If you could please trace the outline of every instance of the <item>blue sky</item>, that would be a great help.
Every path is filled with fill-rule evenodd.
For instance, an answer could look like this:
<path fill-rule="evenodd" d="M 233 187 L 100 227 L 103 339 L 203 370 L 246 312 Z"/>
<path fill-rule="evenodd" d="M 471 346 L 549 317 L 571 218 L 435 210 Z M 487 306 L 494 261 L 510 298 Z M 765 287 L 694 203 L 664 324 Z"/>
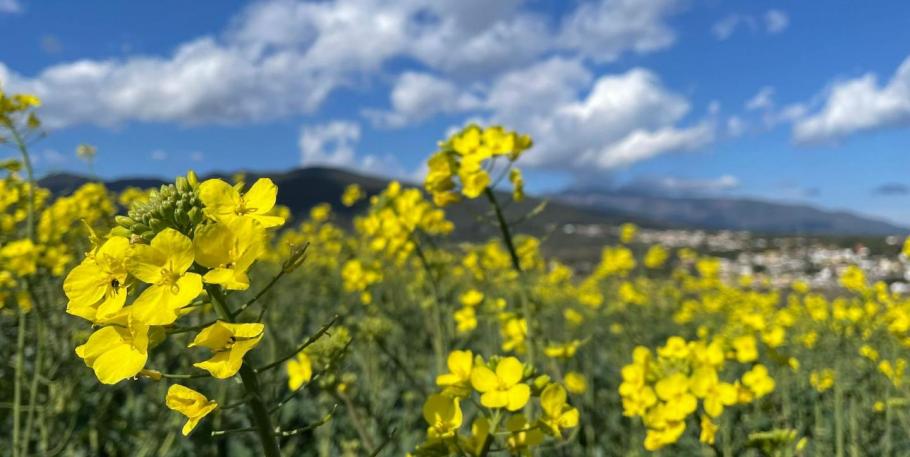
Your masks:
<path fill-rule="evenodd" d="M 191 167 L 201 172 L 238 169 L 279 170 L 305 165 L 324 164 L 415 180 L 438 139 L 467 121 L 501 122 L 534 135 L 537 146 L 524 159 L 530 190 L 543 193 L 571 185 L 648 186 L 664 192 L 732 195 L 805 202 L 828 208 L 849 209 L 910 225 L 910 27 L 910 1 L 800 1 L 642 0 L 352 0 L 239 2 L 234 0 L 133 2 L 0 0 L 0 81 L 6 90 L 37 92 L 50 135 L 35 146 L 39 171 L 85 171 L 73 152 L 80 142 L 98 146 L 96 170 L 101 176 L 176 175 Z"/>

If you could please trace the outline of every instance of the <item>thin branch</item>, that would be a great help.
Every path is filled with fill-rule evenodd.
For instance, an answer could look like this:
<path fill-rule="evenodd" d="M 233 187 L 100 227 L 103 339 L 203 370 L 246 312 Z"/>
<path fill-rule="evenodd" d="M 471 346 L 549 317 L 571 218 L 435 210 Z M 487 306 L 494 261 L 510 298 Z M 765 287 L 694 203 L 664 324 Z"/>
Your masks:
<path fill-rule="evenodd" d="M 336 410 L 337 410 L 338 404 L 335 404 L 332 409 L 328 414 L 318 421 L 314 423 L 309 424 L 303 427 L 291 430 L 283 431 L 280 430 L 276 432 L 276 436 L 283 437 L 288 437 L 296 435 L 319 427 L 331 420 Z"/>
<path fill-rule="evenodd" d="M 251 432 L 255 432 L 257 429 L 254 427 L 243 427 L 245 428 L 240 428 L 221 430 L 212 431 L 211 434 L 212 437 L 216 437 L 225 436 L 231 434 Z"/>
<path fill-rule="evenodd" d="M 314 334 L 306 340 L 292 352 L 262 367 L 255 369 L 255 372 L 259 373 L 276 367 L 296 356 L 298 353 L 317 341 L 322 336 L 328 332 L 328 331 L 335 323 L 339 319 L 339 315 L 336 314 L 332 319 Z"/>

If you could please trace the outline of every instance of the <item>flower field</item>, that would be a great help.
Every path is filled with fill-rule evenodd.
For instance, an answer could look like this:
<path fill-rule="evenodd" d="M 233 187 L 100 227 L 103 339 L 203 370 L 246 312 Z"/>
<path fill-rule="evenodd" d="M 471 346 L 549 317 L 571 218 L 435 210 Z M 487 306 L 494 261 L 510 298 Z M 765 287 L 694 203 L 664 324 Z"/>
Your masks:
<path fill-rule="evenodd" d="M 906 352 L 910 342 L 910 297 L 892 294 L 884 283 L 869 283 L 858 267 L 844 270 L 836 290 L 813 290 L 801 281 L 776 289 L 767 278 L 723 275 L 718 260 L 695 252 L 636 242 L 636 226 L 625 224 L 617 241 L 602 248 L 600 263 L 584 273 L 541 253 L 542 240 L 523 234 L 508 206 L 524 197 L 521 157 L 534 153 L 532 138 L 503 127 L 470 125 L 441 142 L 429 158 L 425 182 L 414 188 L 395 182 L 374 196 L 355 186 L 296 220 L 275 199 L 283 191 L 268 178 L 202 179 L 191 171 L 159 189 L 112 192 L 99 183 L 88 183 L 69 195 L 54 195 L 34 184 L 28 147 L 41 133 L 37 97 L 0 93 L 0 145 L 13 146 L 14 156 L 0 165 L 0 352 L 0 450 L 11 456 L 513 456 L 897 456 L 910 454 L 910 417 Z M 456 242 L 445 208 L 468 198 L 486 201 L 488 211 L 476 216 L 500 235 L 483 243 Z M 350 229 L 337 223 L 332 211 L 344 207 L 363 208 Z"/>

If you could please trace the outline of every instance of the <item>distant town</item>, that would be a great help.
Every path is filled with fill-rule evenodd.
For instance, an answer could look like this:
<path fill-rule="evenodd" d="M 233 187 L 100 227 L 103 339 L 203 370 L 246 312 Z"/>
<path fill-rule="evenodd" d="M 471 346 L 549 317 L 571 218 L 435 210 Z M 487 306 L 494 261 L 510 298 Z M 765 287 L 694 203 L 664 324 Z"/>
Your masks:
<path fill-rule="evenodd" d="M 784 287 L 796 280 L 803 280 L 816 289 L 826 289 L 836 286 L 840 273 L 848 266 L 855 265 L 861 268 L 870 282 L 885 281 L 893 293 L 910 294 L 910 260 L 900 254 L 903 238 L 896 236 L 876 237 L 838 238 L 811 236 L 763 236 L 744 231 L 717 231 L 639 228 L 635 242 L 644 245 L 660 244 L 669 249 L 688 248 L 720 258 L 722 274 L 731 279 L 744 275 L 754 276 L 757 280 L 768 281 L 775 287 Z M 595 225 L 565 224 L 558 229 L 563 234 L 577 238 L 604 239 L 616 239 L 620 230 L 616 225 Z"/>

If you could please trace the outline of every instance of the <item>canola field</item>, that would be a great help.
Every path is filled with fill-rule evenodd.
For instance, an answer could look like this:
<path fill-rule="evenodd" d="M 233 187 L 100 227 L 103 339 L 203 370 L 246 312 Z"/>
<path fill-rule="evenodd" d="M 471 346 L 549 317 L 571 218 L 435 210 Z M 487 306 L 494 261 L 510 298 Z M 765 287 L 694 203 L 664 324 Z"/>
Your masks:
<path fill-rule="evenodd" d="M 41 134 L 37 97 L 0 93 L 0 142 L 12 150 L 0 181 L 0 447 L 10 456 L 725 456 L 897 456 L 910 454 L 906 348 L 910 345 L 910 298 L 893 295 L 883 283 L 868 283 L 859 267 L 843 270 L 838 290 L 814 290 L 799 282 L 778 290 L 764 277 L 730 277 L 721 273 L 718 260 L 692 252 L 636 243 L 636 227 L 623 225 L 619 242 L 603 247 L 600 263 L 586 275 L 540 253 L 541 240 L 520 233 L 503 208 L 524 197 L 520 158 L 534 152 L 531 138 L 498 126 L 469 126 L 440 143 L 431 157 L 422 190 L 393 183 L 376 196 L 351 185 L 340 199 L 317 206 L 301 221 L 274 202 L 281 190 L 270 179 L 200 179 L 192 171 L 157 190 L 129 189 L 116 195 L 99 183 L 88 183 L 69 195 L 54 196 L 34 184 L 28 148 Z M 483 199 L 490 211 L 479 215 L 501 235 L 482 244 L 454 243 L 445 207 L 464 199 Z M 366 207 L 348 231 L 335 222 L 332 211 L 341 205 Z"/>

